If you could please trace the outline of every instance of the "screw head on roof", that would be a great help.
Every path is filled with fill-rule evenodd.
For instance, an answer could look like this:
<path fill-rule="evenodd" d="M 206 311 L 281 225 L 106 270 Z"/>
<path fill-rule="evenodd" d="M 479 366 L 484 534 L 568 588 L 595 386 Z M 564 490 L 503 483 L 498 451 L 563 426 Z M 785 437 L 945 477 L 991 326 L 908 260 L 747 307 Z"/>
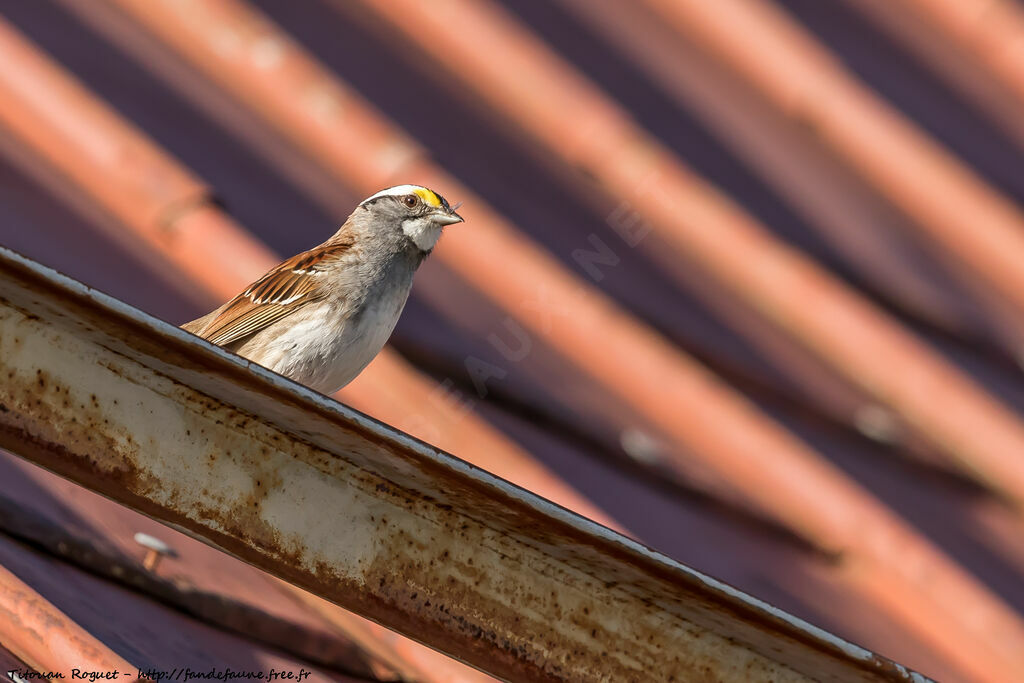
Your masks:
<path fill-rule="evenodd" d="M 177 557 L 177 553 L 169 546 L 159 539 L 145 533 L 139 532 L 134 535 L 135 542 L 148 550 L 143 560 L 143 565 L 146 570 L 151 572 L 155 572 L 160 561 L 164 556 L 171 557 Z"/>
<path fill-rule="evenodd" d="M 624 452 L 633 459 L 641 463 L 649 465 L 656 464 L 662 460 L 663 449 L 659 441 L 649 433 L 639 428 L 630 427 L 623 430 L 620 434 L 620 445 Z"/>
<path fill-rule="evenodd" d="M 853 416 L 856 429 L 864 435 L 878 442 L 888 444 L 895 444 L 900 438 L 900 424 L 896 415 L 890 410 L 882 406 L 874 404 L 868 404 L 858 409 Z"/>

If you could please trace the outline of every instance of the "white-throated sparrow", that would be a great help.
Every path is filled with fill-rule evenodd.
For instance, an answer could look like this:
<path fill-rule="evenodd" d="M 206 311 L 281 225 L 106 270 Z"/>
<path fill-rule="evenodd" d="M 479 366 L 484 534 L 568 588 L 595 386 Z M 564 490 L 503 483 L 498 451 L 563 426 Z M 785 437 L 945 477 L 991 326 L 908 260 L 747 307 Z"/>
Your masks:
<path fill-rule="evenodd" d="M 333 393 L 356 377 L 375 357 L 390 336 L 405 305 L 416 270 L 435 245 L 444 227 L 463 220 L 443 197 L 429 189 L 414 185 L 400 185 L 383 190 L 362 201 L 334 235 L 317 247 L 284 261 L 227 303 L 207 315 L 181 326 L 186 330 L 323 393 Z"/>

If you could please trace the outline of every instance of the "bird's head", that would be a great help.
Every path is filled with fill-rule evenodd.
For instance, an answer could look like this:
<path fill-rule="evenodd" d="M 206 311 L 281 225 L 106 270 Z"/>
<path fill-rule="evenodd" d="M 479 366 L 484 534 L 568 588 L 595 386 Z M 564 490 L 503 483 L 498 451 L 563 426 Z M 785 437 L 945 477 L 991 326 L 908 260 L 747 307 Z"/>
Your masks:
<path fill-rule="evenodd" d="M 416 185 L 398 185 L 380 191 L 366 199 L 359 206 L 359 210 L 365 210 L 377 229 L 397 230 L 424 254 L 430 253 L 446 226 L 464 221 L 463 219 L 447 201 L 439 194 L 425 187 Z"/>

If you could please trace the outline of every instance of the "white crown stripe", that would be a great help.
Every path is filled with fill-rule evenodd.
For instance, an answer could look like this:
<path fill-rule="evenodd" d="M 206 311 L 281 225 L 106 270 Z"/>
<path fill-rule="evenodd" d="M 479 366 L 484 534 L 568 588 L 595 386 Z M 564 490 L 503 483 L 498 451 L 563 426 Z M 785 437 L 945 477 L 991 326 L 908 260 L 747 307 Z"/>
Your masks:
<path fill-rule="evenodd" d="M 424 200 L 428 205 L 435 206 L 440 206 L 440 200 L 438 195 L 428 188 L 421 186 L 406 184 L 387 188 L 378 192 L 364 200 L 361 205 L 381 197 L 388 196 L 402 196 L 410 194 L 415 194 Z"/>

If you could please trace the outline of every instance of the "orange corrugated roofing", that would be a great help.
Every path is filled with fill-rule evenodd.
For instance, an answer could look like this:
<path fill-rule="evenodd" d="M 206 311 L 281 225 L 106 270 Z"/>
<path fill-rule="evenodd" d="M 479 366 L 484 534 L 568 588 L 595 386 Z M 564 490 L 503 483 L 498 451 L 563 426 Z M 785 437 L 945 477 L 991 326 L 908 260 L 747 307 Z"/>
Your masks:
<path fill-rule="evenodd" d="M 643 415 L 569 366 L 543 342 L 479 400 L 463 364 L 468 355 L 502 364 L 486 336 L 502 326 L 504 313 L 434 259 L 425 268 L 395 338 L 395 347 L 437 380 L 448 379 L 473 402 L 473 410 L 523 446 L 643 540 L 696 567 L 823 626 L 945 681 L 983 675 L 981 668 L 969 672 L 915 631 L 911 618 L 899 622 L 846 594 L 842 566 L 715 502 L 738 499 L 740 509 L 751 502 L 700 469 L 672 474 L 658 464 L 671 457 L 691 459 L 646 424 Z M 574 67 L 595 81 L 659 141 L 788 242 L 874 301 L 1019 416 L 1024 405 L 1024 385 L 1012 354 L 1017 323 L 1002 300 L 950 262 L 881 197 L 861 184 L 805 130 L 784 130 L 817 156 L 835 177 L 820 180 L 839 204 L 853 196 L 878 204 L 861 233 L 849 236 L 856 223 L 831 223 L 800 201 L 816 189 L 813 176 L 789 187 L 770 175 L 779 167 L 744 152 L 757 134 L 782 135 L 771 114 L 709 122 L 709 96 L 699 100 L 701 80 L 725 73 L 711 85 L 759 101 L 721 65 L 689 69 L 690 88 L 672 86 L 672 36 L 651 32 L 647 60 L 579 13 L 586 3 L 505 3 L 505 7 Z M 614 300 L 705 363 L 892 509 L 1019 614 L 1024 610 L 1020 518 L 988 492 L 969 483 L 893 417 L 870 402 L 700 272 L 664 254 L 625 249 L 598 286 Z M 58 4 L 8 1 L 0 9 L 11 22 L 210 185 L 239 222 L 280 253 L 294 253 L 327 235 L 362 191 L 328 179 L 285 141 L 185 65 L 154 47 L 126 51 Z M 329 0 L 255 4 L 377 107 L 407 130 L 437 161 L 571 269 L 573 250 L 616 235 L 606 221 L 616 201 L 559 164 L 473 94 L 373 22 L 354 21 Z M 116 222 L 12 139 L 0 141 L 0 242 L 167 319 L 182 322 L 212 303 L 161 263 L 118 236 Z M 1019 172 L 1020 153 L 964 94 L 950 90 L 933 72 L 857 13 L 855 4 L 789 0 L 779 4 L 881 95 L 963 158 L 981 177 L 1018 202 L 1024 198 Z M 86 499 L 69 503 L 62 525 L 102 512 Z M 203 575 L 211 589 L 238 595 L 228 581 L 219 565 Z M 62 488 L 44 481 L 35 489 L 38 500 L 59 500 Z M 108 533 L 120 544 L 130 544 L 131 522 Z M 13 495 L 14 479 L 0 478 L 0 495 Z M 178 629 L 202 628 L 173 616 Z M 636 429 L 650 433 L 654 446 L 636 437 Z M 99 637 L 116 637 L 109 624 Z M 168 561 L 167 572 L 186 571 Z"/>

